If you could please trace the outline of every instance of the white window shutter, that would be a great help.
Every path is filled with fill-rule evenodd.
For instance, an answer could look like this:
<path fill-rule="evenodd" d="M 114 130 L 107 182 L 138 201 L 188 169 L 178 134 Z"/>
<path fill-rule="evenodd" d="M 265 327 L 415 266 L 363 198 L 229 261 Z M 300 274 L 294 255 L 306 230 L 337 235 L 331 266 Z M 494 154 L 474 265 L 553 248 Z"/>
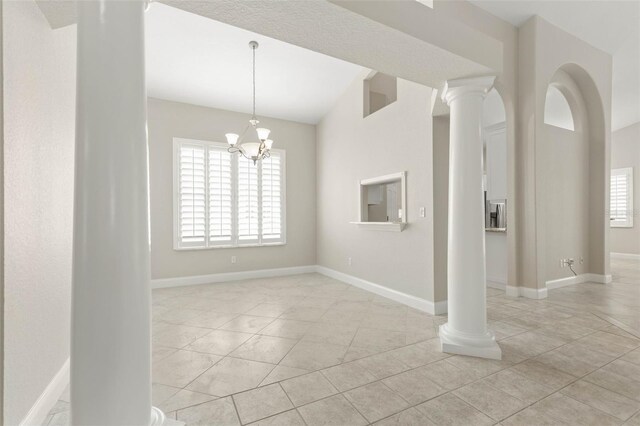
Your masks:
<path fill-rule="evenodd" d="M 210 146 L 208 150 L 208 185 L 209 245 L 230 245 L 232 242 L 232 180 L 231 155 L 226 148 Z"/>
<path fill-rule="evenodd" d="M 633 227 L 633 168 L 620 168 L 611 170 L 610 205 L 610 223 L 611 227 Z"/>
<path fill-rule="evenodd" d="M 178 228 L 179 246 L 186 247 L 194 247 L 205 246 L 206 221 L 205 216 L 206 204 L 205 181 L 205 150 L 203 146 L 192 144 L 181 144 L 179 148 L 179 196 L 178 206 L 179 224 Z"/>
<path fill-rule="evenodd" d="M 262 219 L 262 243 L 274 243 L 283 241 L 283 159 L 280 153 L 272 151 L 270 157 L 262 160 L 261 190 L 262 198 L 261 221 Z"/>
<path fill-rule="evenodd" d="M 258 242 L 259 236 L 258 221 L 259 217 L 258 186 L 258 168 L 252 161 L 238 155 L 237 178 L 237 230 L 238 244 L 254 243 Z"/>

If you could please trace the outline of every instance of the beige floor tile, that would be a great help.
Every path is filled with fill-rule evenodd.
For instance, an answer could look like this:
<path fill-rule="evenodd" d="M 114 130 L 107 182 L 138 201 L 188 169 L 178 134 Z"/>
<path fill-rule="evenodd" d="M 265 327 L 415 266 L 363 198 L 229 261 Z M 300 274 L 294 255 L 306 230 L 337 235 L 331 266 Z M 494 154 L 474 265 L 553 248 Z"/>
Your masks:
<path fill-rule="evenodd" d="M 280 319 L 276 319 L 270 324 L 259 332 L 259 334 L 286 338 L 300 339 L 305 335 L 307 331 L 314 323 L 306 321 Z"/>
<path fill-rule="evenodd" d="M 491 425 L 495 422 L 490 418 L 451 393 L 448 393 L 416 406 L 417 409 L 428 417 L 431 421 L 437 425 L 448 426 L 467 426 L 471 425 L 476 426 Z"/>
<path fill-rule="evenodd" d="M 640 349 L 636 349 L 636 350 L 630 352 L 623 356 L 621 359 L 625 361 L 633 363 L 637 365 L 640 365 Z"/>
<path fill-rule="evenodd" d="M 580 345 L 575 345 L 569 344 L 536 357 L 535 360 L 549 366 L 577 377 L 581 377 L 601 367 L 612 360 L 612 357 L 594 350 L 589 350 Z"/>
<path fill-rule="evenodd" d="M 430 421 L 428 417 L 416 409 L 414 408 L 410 408 L 375 423 L 375 426 L 435 426 L 435 424 Z"/>
<path fill-rule="evenodd" d="M 283 413 L 272 416 L 251 424 L 251 426 L 305 426 L 304 421 L 296 409 L 290 410 Z"/>
<path fill-rule="evenodd" d="M 165 347 L 158 345 L 153 345 L 152 350 L 152 363 L 156 363 L 157 362 L 178 351 L 179 350 L 175 348 Z"/>
<path fill-rule="evenodd" d="M 318 321 L 328 309 L 324 308 L 312 307 L 300 306 L 296 306 L 288 309 L 278 318 L 285 319 L 304 321 Z"/>
<path fill-rule="evenodd" d="M 298 408 L 299 412 L 308 426 L 354 426 L 365 425 L 368 423 L 362 416 L 346 399 L 343 395 L 336 395 Z"/>
<path fill-rule="evenodd" d="M 278 364 L 297 342 L 298 340 L 275 337 L 271 336 L 255 335 L 244 343 L 230 354 L 229 356 L 274 364 Z"/>
<path fill-rule="evenodd" d="M 426 401 L 446 392 L 445 389 L 429 379 L 425 373 L 424 368 L 418 368 L 381 380 L 384 384 L 411 404 L 415 405 Z"/>
<path fill-rule="evenodd" d="M 553 393 L 554 389 L 546 386 L 517 373 L 513 370 L 504 370 L 480 380 L 479 383 L 485 383 L 505 392 L 510 395 L 526 403 L 531 404 Z"/>
<path fill-rule="evenodd" d="M 381 382 L 376 382 L 345 392 L 344 395 L 361 414 L 370 422 L 374 422 L 396 413 L 408 407 L 408 403 L 398 395 L 387 387 Z"/>
<path fill-rule="evenodd" d="M 346 346 L 350 345 L 356 332 L 358 327 L 353 325 L 337 324 L 316 323 L 308 329 L 302 340 L 305 341 L 309 341 L 321 343 L 326 343 Z"/>
<path fill-rule="evenodd" d="M 486 383 L 480 382 L 476 382 L 458 389 L 454 391 L 454 394 L 485 414 L 497 421 L 504 419 L 526 407 L 526 403 L 512 396 L 507 393 L 493 387 Z"/>
<path fill-rule="evenodd" d="M 500 346 L 512 349 L 529 357 L 532 357 L 554 349 L 569 342 L 567 339 L 545 335 L 535 331 L 531 331 L 507 338 L 500 341 Z"/>
<path fill-rule="evenodd" d="M 178 388 L 184 387 L 214 365 L 222 358 L 216 355 L 206 354 L 184 350 L 180 350 L 153 365 L 152 379 L 154 383 L 157 383 Z"/>
<path fill-rule="evenodd" d="M 277 383 L 237 394 L 233 396 L 234 401 L 241 421 L 244 425 L 294 408 L 291 402 L 279 384 Z"/>
<path fill-rule="evenodd" d="M 556 393 L 540 401 L 532 406 L 549 416 L 570 424 L 588 426 L 596 426 L 617 425 L 621 423 L 619 420 L 601 411 L 559 393 Z"/>
<path fill-rule="evenodd" d="M 265 303 L 261 303 L 252 309 L 246 312 L 247 315 L 255 316 L 276 318 L 286 311 L 290 306 L 287 304 L 279 304 Z"/>
<path fill-rule="evenodd" d="M 472 373 L 471 371 L 457 367 L 449 363 L 445 359 L 427 365 L 423 367 L 426 377 L 440 386 L 448 390 L 452 390 L 465 385 L 477 379 Z"/>
<path fill-rule="evenodd" d="M 476 378 L 484 377 L 510 367 L 512 363 L 508 361 L 494 360 L 460 355 L 456 355 L 446 359 L 446 362 L 450 363 L 459 368 L 471 371 Z"/>
<path fill-rule="evenodd" d="M 215 366 L 200 376 L 189 385 L 186 389 L 221 397 L 240 392 L 254 388 L 259 385 L 274 367 L 274 365 L 258 362 L 227 357 L 218 362 Z"/>
<path fill-rule="evenodd" d="M 313 371 L 339 364 L 340 364 L 348 348 L 344 346 L 304 341 L 300 341 L 285 357 L 280 364 L 284 366 L 306 369 Z"/>
<path fill-rule="evenodd" d="M 252 337 L 252 334 L 223 330 L 212 330 L 209 334 L 195 341 L 186 347 L 186 349 L 201 352 L 214 354 L 224 356 L 230 353 Z"/>
<path fill-rule="evenodd" d="M 390 353 L 386 352 L 380 354 L 374 355 L 357 360 L 356 363 L 362 366 L 366 369 L 377 379 L 381 379 L 409 370 L 411 367 L 406 364 Z"/>
<path fill-rule="evenodd" d="M 257 333 L 275 320 L 273 318 L 244 315 L 240 315 L 225 324 L 219 327 L 221 330 L 225 330 L 248 333 Z"/>
<path fill-rule="evenodd" d="M 350 346 L 346 353 L 344 357 L 343 362 L 350 362 L 380 353 L 378 349 L 370 347 L 364 347 Z"/>
<path fill-rule="evenodd" d="M 634 380 L 640 382 L 640 366 L 620 359 L 618 359 L 606 365 L 603 369 L 629 378 Z"/>
<path fill-rule="evenodd" d="M 505 322 L 499 321 L 489 321 L 488 326 L 489 329 L 494 332 L 495 337 L 498 341 L 508 337 L 523 333 L 527 331 L 525 328 L 519 327 Z"/>
<path fill-rule="evenodd" d="M 71 424 L 70 421 L 70 415 L 71 415 L 70 411 L 64 411 L 51 416 L 51 418 L 48 423 L 47 426 L 68 426 Z"/>
<path fill-rule="evenodd" d="M 157 333 L 153 335 L 152 341 L 154 346 L 162 346 L 174 348 L 182 348 L 199 338 L 204 336 L 211 332 L 211 329 L 181 325 L 167 324 Z"/>
<path fill-rule="evenodd" d="M 640 426 L 640 412 L 639 412 L 636 414 L 630 419 L 626 422 L 623 424 L 626 426 Z"/>
<path fill-rule="evenodd" d="M 160 404 L 164 401 L 168 399 L 182 389 L 178 388 L 157 383 L 152 383 L 152 405 L 156 406 Z"/>
<path fill-rule="evenodd" d="M 635 400 L 640 401 L 640 382 L 606 369 L 606 367 L 587 375 L 584 379 L 587 381 Z"/>
<path fill-rule="evenodd" d="M 197 405 L 217 399 L 217 397 L 205 394 L 190 391 L 182 389 L 164 401 L 158 404 L 153 403 L 164 412 L 167 413 Z"/>
<path fill-rule="evenodd" d="M 622 420 L 628 420 L 636 411 L 640 410 L 640 402 L 628 398 L 583 380 L 580 380 L 561 390 L 562 393 L 576 400 L 589 405 Z"/>
<path fill-rule="evenodd" d="M 207 312 L 203 310 L 183 308 L 179 308 L 177 309 L 171 309 L 161 314 L 157 319 L 161 321 L 176 324 L 182 324 L 189 320 L 197 317 L 202 315 Z"/>
<path fill-rule="evenodd" d="M 339 390 L 343 392 L 368 383 L 374 382 L 377 379 L 367 369 L 355 362 L 349 362 L 337 366 L 322 370 L 322 374 Z"/>
<path fill-rule="evenodd" d="M 559 420 L 549 416 L 538 409 L 531 407 L 529 407 L 502 421 L 500 425 L 509 426 L 567 426 L 568 424 Z"/>
<path fill-rule="evenodd" d="M 233 319 L 238 315 L 216 312 L 208 312 L 206 313 L 188 320 L 183 324 L 198 327 L 210 328 L 214 329 L 220 327 Z"/>
<path fill-rule="evenodd" d="M 450 355 L 439 351 L 437 347 L 433 345 L 431 340 L 428 341 L 417 343 L 390 351 L 389 353 L 402 362 L 412 368 L 418 367 L 449 357 Z M 439 344 L 439 339 L 437 338 L 432 340 L 435 341 Z"/>
<path fill-rule="evenodd" d="M 184 422 L 190 426 L 209 426 L 213 425 L 236 426 L 241 424 L 237 416 L 235 408 L 231 397 L 226 397 L 177 411 L 177 420 Z"/>
<path fill-rule="evenodd" d="M 578 378 L 533 360 L 529 360 L 515 366 L 511 369 L 519 374 L 548 387 L 557 390 L 576 380 Z"/>
<path fill-rule="evenodd" d="M 361 327 L 356 334 L 351 345 L 355 346 L 376 349 L 381 351 L 388 350 L 403 346 L 406 344 L 406 337 L 405 333 L 396 331 L 383 330 Z"/>
<path fill-rule="evenodd" d="M 304 375 L 283 381 L 281 385 L 295 406 L 304 405 L 315 401 L 338 393 L 338 391 L 319 371 L 313 373 Z"/>
<path fill-rule="evenodd" d="M 306 374 L 311 372 L 308 370 L 278 365 L 272 370 L 269 374 L 260 384 L 260 386 L 264 386 L 273 383 Z"/>

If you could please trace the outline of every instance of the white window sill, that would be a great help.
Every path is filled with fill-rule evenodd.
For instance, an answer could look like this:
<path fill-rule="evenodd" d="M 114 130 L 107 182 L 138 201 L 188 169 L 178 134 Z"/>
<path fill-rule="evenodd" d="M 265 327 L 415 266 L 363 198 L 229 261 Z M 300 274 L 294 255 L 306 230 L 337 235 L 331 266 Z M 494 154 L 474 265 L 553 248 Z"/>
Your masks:
<path fill-rule="evenodd" d="M 246 248 L 265 247 L 282 246 L 286 245 L 286 242 L 276 242 L 272 243 L 264 243 L 260 244 L 256 243 L 252 243 L 235 245 L 222 245 L 206 247 L 173 247 L 174 251 L 191 251 L 208 250 L 225 249 Z"/>
<path fill-rule="evenodd" d="M 358 225 L 359 228 L 371 230 L 393 232 L 402 232 L 405 228 L 407 224 L 406 222 L 353 222 L 349 222 L 352 224 Z"/>

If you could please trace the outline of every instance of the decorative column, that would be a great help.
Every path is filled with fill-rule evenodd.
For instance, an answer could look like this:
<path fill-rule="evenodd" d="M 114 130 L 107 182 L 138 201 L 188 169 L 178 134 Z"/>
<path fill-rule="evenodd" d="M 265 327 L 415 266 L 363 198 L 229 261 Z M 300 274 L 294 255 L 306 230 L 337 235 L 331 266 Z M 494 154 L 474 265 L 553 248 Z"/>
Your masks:
<path fill-rule="evenodd" d="M 72 299 L 71 354 L 71 424 L 76 425 L 160 425 L 164 419 L 162 412 L 151 407 L 151 318 L 148 171 L 144 32 L 144 1 L 78 0 L 77 55 L 77 96 Z"/>
<path fill-rule="evenodd" d="M 482 114 L 484 97 L 492 87 L 495 76 L 447 81 L 441 98 L 450 106 L 449 205 L 448 203 L 448 322 L 440 327 L 440 339 L 443 352 L 501 360 L 501 350 L 495 340 L 493 333 L 487 329 L 486 298 L 484 198 L 482 189 L 483 167 Z"/>

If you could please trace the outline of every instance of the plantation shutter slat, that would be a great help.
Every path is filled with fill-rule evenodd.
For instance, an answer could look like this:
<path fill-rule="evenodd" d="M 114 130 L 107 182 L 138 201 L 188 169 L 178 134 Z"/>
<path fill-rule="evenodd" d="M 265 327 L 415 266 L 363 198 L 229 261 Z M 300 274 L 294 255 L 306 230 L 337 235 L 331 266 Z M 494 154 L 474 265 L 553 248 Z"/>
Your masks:
<path fill-rule="evenodd" d="M 270 157 L 262 161 L 262 177 L 261 181 L 262 197 L 262 242 L 279 242 L 283 240 L 283 227 L 282 204 L 283 200 L 282 181 L 282 156 L 278 153 L 272 152 Z"/>
<path fill-rule="evenodd" d="M 238 155 L 237 177 L 238 175 L 237 194 L 238 203 L 237 208 L 238 241 L 240 244 L 253 242 L 257 242 L 259 237 L 258 228 L 258 168 L 252 161 Z"/>
<path fill-rule="evenodd" d="M 209 241 L 211 245 L 228 245 L 232 243 L 232 178 L 231 155 L 225 148 L 219 147 L 209 147 L 208 156 L 208 167 L 209 221 Z"/>
<path fill-rule="evenodd" d="M 633 217 L 632 213 L 633 207 L 632 192 L 633 176 L 633 172 L 632 168 L 611 169 L 610 196 L 610 223 L 612 227 L 629 227 L 633 226 Z"/>
<path fill-rule="evenodd" d="M 188 144 L 182 144 L 179 150 L 179 234 L 180 244 L 184 246 L 204 246 L 205 240 L 206 221 L 205 214 L 206 205 L 205 182 L 205 150 L 203 146 Z"/>

